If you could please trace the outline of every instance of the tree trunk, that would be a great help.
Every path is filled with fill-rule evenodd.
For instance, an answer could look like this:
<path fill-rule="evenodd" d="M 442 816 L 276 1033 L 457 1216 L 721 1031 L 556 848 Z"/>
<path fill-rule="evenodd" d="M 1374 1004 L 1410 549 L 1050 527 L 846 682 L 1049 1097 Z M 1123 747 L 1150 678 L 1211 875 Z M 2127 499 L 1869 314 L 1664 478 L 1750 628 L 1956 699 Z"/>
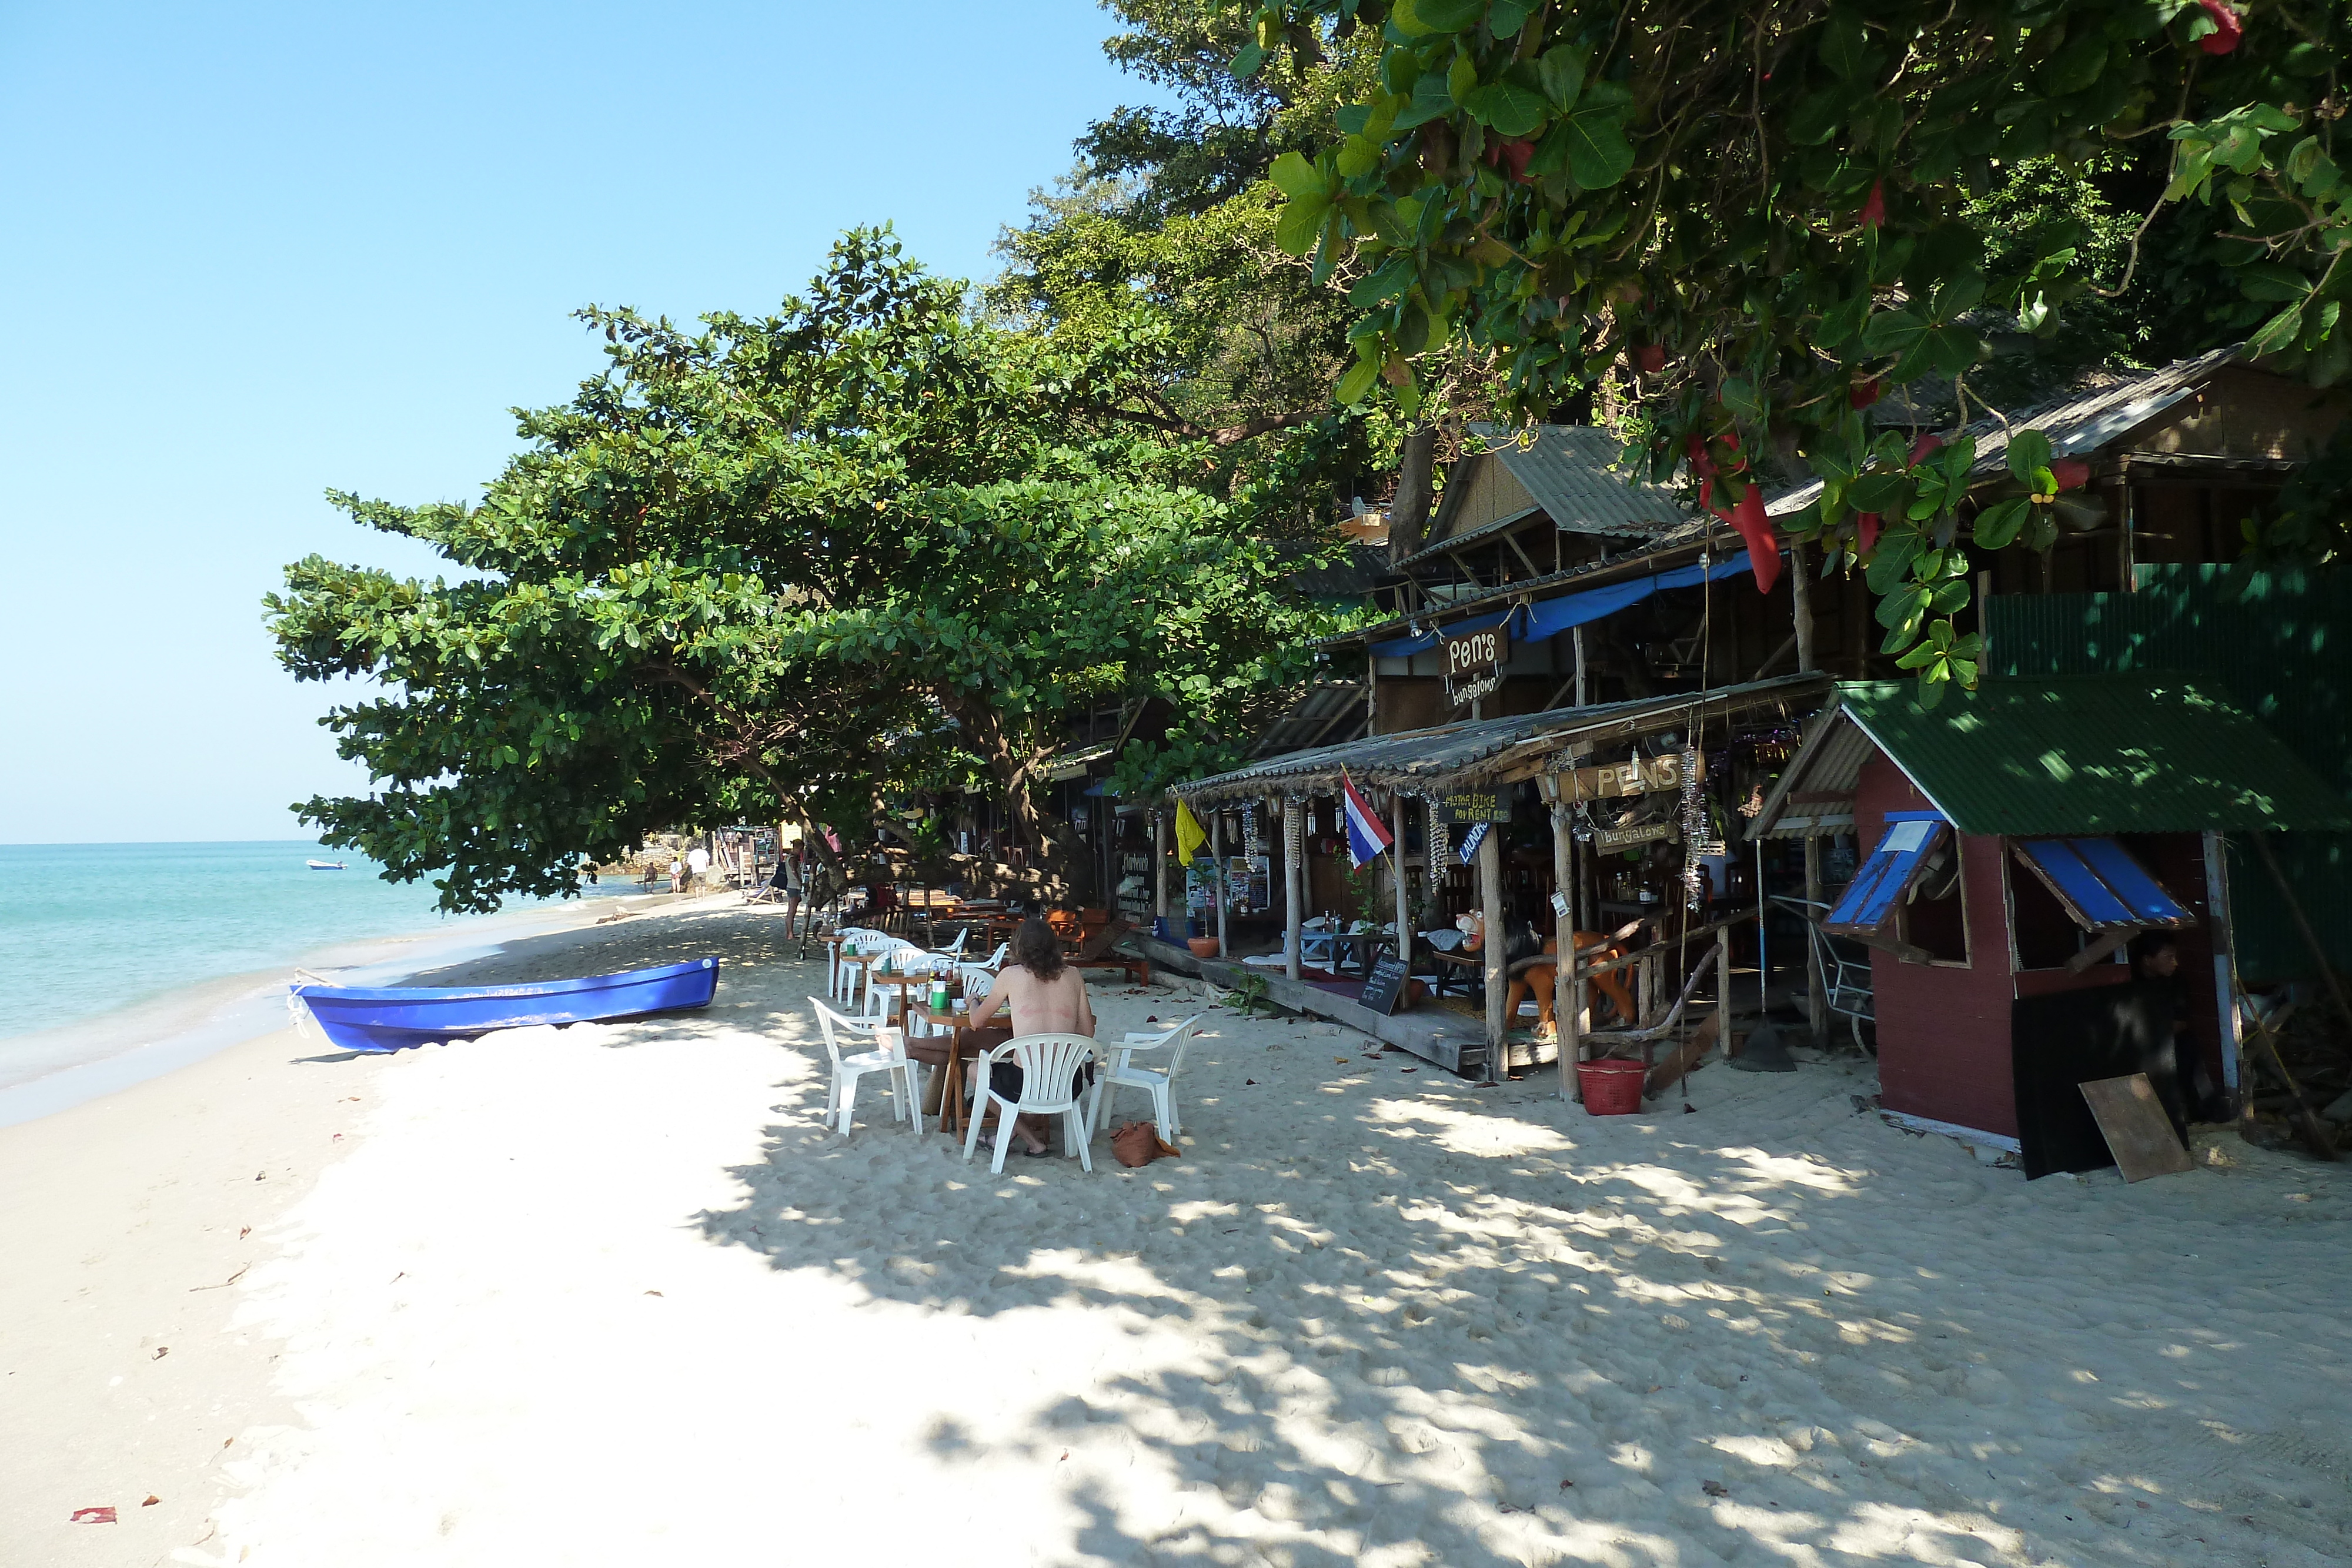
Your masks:
<path fill-rule="evenodd" d="M 1031 792 L 1034 770 L 1050 752 L 1015 740 L 994 708 L 965 702 L 950 706 L 987 762 L 1003 793 L 1003 802 L 1017 840 L 1036 846 L 1039 870 L 1066 888 L 1074 886 L 1072 869 L 1080 860 L 1079 849 L 1066 825 L 1048 822 Z"/>
<path fill-rule="evenodd" d="M 1420 549 L 1431 509 L 1435 425 L 1423 423 L 1410 430 L 1401 445 L 1398 486 L 1390 509 L 1389 563 L 1391 569 Z"/>

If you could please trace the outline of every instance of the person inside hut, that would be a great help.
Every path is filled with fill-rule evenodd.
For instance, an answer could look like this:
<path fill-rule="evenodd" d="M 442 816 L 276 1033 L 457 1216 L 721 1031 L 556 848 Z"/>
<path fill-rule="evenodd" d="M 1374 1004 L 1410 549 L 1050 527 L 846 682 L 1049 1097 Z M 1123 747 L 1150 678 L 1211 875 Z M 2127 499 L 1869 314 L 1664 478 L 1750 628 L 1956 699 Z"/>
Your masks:
<path fill-rule="evenodd" d="M 1045 919 L 1032 916 L 1014 930 L 1006 964 L 987 994 L 971 1009 L 970 1026 L 976 1034 L 987 1028 L 1001 1010 L 1012 1026 L 1005 1039 L 1046 1033 L 1092 1036 L 1097 1027 L 1082 973 L 1066 962 L 1062 942 Z M 1047 1155 L 1043 1118 L 1023 1115 L 1009 1131 L 1000 1127 L 994 1136 L 1015 1136 L 1024 1155 Z M 1023 1088 L 1023 1070 L 1010 1062 L 997 1062 L 991 1067 L 991 1088 L 1006 1099 L 1018 1100 Z M 1091 1068 L 1081 1070 L 1080 1085 L 1090 1080 Z M 1003 1041 L 984 1038 L 983 1050 Z"/>
<path fill-rule="evenodd" d="M 2130 960 L 2134 979 L 2159 994 L 2162 1015 L 2170 1020 L 2170 1039 L 2157 1045 L 2147 1057 L 2143 1069 L 2185 1145 L 2189 1122 L 2214 1120 L 2220 1113 L 2218 1089 L 2188 1028 L 2188 999 L 2181 976 L 2179 949 L 2176 937 L 2168 931 L 2145 932 L 2130 945 Z"/>

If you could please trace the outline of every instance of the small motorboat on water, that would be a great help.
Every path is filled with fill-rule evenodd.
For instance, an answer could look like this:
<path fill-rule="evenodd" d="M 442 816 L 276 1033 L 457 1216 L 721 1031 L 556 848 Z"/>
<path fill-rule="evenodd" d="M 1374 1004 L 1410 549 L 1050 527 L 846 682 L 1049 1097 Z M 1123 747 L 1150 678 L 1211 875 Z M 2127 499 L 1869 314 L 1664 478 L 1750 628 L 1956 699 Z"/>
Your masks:
<path fill-rule="evenodd" d="M 339 871 L 347 869 L 345 862 L 338 861 L 331 862 L 313 859 L 306 860 L 307 868 L 315 871 Z"/>
<path fill-rule="evenodd" d="M 709 1005 L 716 991 L 718 959 L 706 959 L 599 976 L 519 985 L 469 988 L 343 988 L 308 982 L 289 985 L 289 1005 L 309 1016 L 334 1045 L 355 1051 L 388 1051 L 434 1041 L 472 1038 L 494 1030 L 539 1025 L 611 1020 Z"/>

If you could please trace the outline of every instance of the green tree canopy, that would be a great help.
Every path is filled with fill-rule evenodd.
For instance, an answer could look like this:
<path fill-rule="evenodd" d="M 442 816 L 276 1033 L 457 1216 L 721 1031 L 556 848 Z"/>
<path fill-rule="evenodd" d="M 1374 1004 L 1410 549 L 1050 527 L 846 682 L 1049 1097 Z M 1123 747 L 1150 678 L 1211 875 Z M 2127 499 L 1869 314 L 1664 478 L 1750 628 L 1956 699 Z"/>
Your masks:
<path fill-rule="evenodd" d="M 1160 692 L 1200 724 L 1273 679 L 1320 619 L 1278 587 L 1287 564 L 1252 535 L 1243 512 L 1192 482 L 1217 466 L 1206 444 L 1139 436 L 1126 412 L 1155 391 L 1161 347 L 1152 335 L 1047 339 L 973 320 L 961 284 L 928 276 L 882 231 L 846 235 L 811 289 L 764 319 L 716 313 L 691 332 L 621 309 L 583 312 L 606 340 L 610 367 L 567 404 L 521 415 L 527 447 L 489 486 L 481 504 L 408 507 L 334 496 L 358 522 L 426 540 L 470 576 L 426 584 L 311 559 L 289 569 L 287 590 L 267 601 L 281 662 L 300 679 L 371 676 L 388 693 L 334 709 L 325 721 L 380 784 L 367 798 L 315 799 L 298 809 L 333 842 L 363 849 L 404 879 L 434 873 L 450 908 L 490 908 L 505 892 L 564 892 L 581 855 L 612 856 L 654 828 L 716 817 L 803 814 L 813 796 L 865 798 L 967 754 L 987 767 L 1019 822 L 1044 841 L 1028 788 L 1068 706 L 1112 693 Z"/>
<path fill-rule="evenodd" d="M 1422 361 L 1464 341 L 1492 354 L 1508 402 L 1532 415 L 1613 373 L 1637 399 L 1654 473 L 1684 468 L 1759 551 L 1774 549 L 1755 486 L 1775 468 L 1818 474 L 1827 492 L 1794 531 L 1870 559 L 1874 586 L 1895 597 L 1887 643 L 1929 684 L 1973 682 L 1975 648 L 1950 620 L 1969 593 L 1952 551 L 1964 517 L 1959 454 L 1918 455 L 1877 437 L 1864 412 L 1886 385 L 1948 377 L 1965 416 L 1981 408 L 1989 321 L 2055 335 L 2072 310 L 2129 288 L 2147 227 L 2166 203 L 2195 208 L 2208 277 L 2191 279 L 2225 327 L 2244 323 L 2258 350 L 2324 384 L 2352 367 L 2339 309 L 2352 281 L 2352 189 L 2333 159 L 2347 26 L 2345 0 L 2240 7 L 2221 0 L 1894 0 L 1874 4 L 1580 0 L 1277 0 L 1256 10 L 1235 73 L 1311 77 L 1341 40 L 1378 29 L 1378 82 L 1337 115 L 1321 150 L 1287 152 L 1270 170 L 1288 198 L 1279 229 L 1290 249 L 1349 288 L 1355 358 L 1338 390 L 1351 403 L 1386 382 L 1410 412 L 1428 392 Z M 2021 229 L 1997 194 L 2022 169 L 2095 171 L 2143 141 L 2164 144 L 2168 177 L 2121 243 L 2063 211 Z M 2063 475 L 2030 441 L 2018 452 L 2015 497 L 1972 517 L 1974 543 L 2049 542 Z"/>

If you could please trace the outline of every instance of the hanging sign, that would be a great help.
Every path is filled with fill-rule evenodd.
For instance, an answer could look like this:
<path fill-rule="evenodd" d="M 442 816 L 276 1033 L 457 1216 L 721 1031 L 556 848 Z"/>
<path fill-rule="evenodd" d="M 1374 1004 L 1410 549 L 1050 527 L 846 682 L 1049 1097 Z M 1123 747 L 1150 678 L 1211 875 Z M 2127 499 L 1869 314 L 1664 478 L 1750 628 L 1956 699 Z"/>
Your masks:
<path fill-rule="evenodd" d="M 1623 849 L 1652 842 L 1673 840 L 1678 836 L 1678 829 L 1674 822 L 1653 822 L 1615 829 L 1598 830 L 1593 835 L 1592 842 L 1596 850 L 1604 851 Z"/>
<path fill-rule="evenodd" d="M 1568 802 L 1625 798 L 1649 793 L 1679 791 L 1684 786 L 1686 753 L 1673 752 L 1655 757 L 1639 758 L 1622 763 L 1566 770 L 1561 775 L 1561 799 Z"/>
<path fill-rule="evenodd" d="M 1510 821 L 1510 810 L 1507 797 L 1495 792 L 1458 792 L 1444 796 L 1436 802 L 1438 821 L 1450 825 L 1483 822 L 1507 822 Z"/>
<path fill-rule="evenodd" d="M 1507 622 L 1457 635 L 1440 633 L 1445 690 L 1452 706 L 1464 706 L 1499 688 L 1501 667 L 1511 656 Z"/>

